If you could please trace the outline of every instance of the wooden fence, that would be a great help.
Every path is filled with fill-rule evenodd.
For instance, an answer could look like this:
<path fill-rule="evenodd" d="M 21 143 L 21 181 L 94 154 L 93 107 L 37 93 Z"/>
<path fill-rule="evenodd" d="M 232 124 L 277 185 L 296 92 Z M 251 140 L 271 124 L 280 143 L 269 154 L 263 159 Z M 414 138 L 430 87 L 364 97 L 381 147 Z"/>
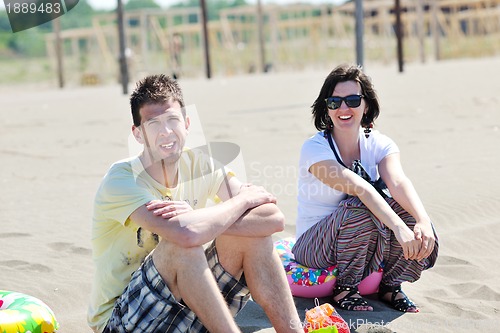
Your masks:
<path fill-rule="evenodd" d="M 336 63 L 355 60 L 354 47 L 354 2 L 339 6 L 323 5 L 263 5 L 263 24 L 265 65 L 259 63 L 260 45 L 258 41 L 257 10 L 255 6 L 246 6 L 222 10 L 219 21 L 209 21 L 208 28 L 212 67 L 215 75 L 230 75 L 255 71 L 263 67 L 269 70 L 293 70 L 314 67 L 330 67 Z M 500 0 L 402 0 L 402 20 L 406 61 L 425 61 L 429 59 L 495 55 L 500 53 Z M 147 73 L 170 72 L 174 66 L 180 65 L 184 76 L 201 76 L 204 72 L 201 15 L 199 8 L 184 9 L 146 10 L 125 13 L 127 50 L 132 78 L 136 79 Z M 116 77 L 118 53 L 116 15 L 103 15 L 95 17 L 91 28 L 61 31 L 66 68 L 74 79 L 96 75 L 102 78 L 90 82 L 99 82 Z M 395 61 L 396 54 L 394 1 L 384 0 L 364 1 L 364 44 L 366 61 L 390 63 Z M 54 58 L 55 36 L 49 33 L 46 38 L 48 56 Z"/>

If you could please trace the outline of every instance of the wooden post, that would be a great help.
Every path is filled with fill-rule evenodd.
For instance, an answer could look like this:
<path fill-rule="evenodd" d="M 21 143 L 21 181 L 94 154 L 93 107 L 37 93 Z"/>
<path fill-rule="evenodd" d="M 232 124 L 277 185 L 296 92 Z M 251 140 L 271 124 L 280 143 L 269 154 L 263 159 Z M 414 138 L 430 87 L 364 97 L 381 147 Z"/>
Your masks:
<path fill-rule="evenodd" d="M 273 65 L 277 63 L 278 61 L 278 56 L 279 34 L 279 30 L 276 10 L 273 10 L 269 13 L 270 17 L 271 39 L 272 55 L 272 63 Z"/>
<path fill-rule="evenodd" d="M 437 1 L 432 1 L 432 30 L 434 39 L 434 43 L 435 59 L 440 61 L 441 57 L 440 42 L 440 37 L 441 31 L 439 26 L 438 15 L 438 10 L 440 10 L 438 7 Z"/>
<path fill-rule="evenodd" d="M 416 6 L 417 16 L 417 30 L 419 45 L 420 52 L 419 53 L 420 57 L 420 61 L 424 64 L 426 60 L 425 53 L 425 35 L 424 14 L 424 0 L 417 0 Z"/>
<path fill-rule="evenodd" d="M 63 58 L 62 41 L 60 31 L 61 31 L 60 24 L 60 18 L 57 18 L 53 20 L 54 24 L 55 40 L 56 57 L 57 63 L 58 83 L 61 90 L 64 86 L 63 62 Z"/>
<path fill-rule="evenodd" d="M 356 62 L 359 66 L 363 66 L 364 62 L 364 55 L 363 40 L 364 26 L 363 19 L 364 13 L 362 0 L 355 0 L 355 23 L 356 45 Z"/>
<path fill-rule="evenodd" d="M 201 13 L 202 19 L 203 44 L 204 46 L 204 54 L 206 70 L 206 75 L 207 79 L 211 79 L 211 72 L 210 57 L 209 46 L 208 33 L 207 22 L 208 20 L 206 4 L 205 0 L 200 0 Z"/>
<path fill-rule="evenodd" d="M 128 76 L 127 61 L 125 53 L 125 41 L 123 11 L 123 7 L 122 0 L 118 0 L 117 9 L 118 30 L 119 38 L 119 58 L 120 76 L 122 87 L 123 94 L 128 94 L 128 83 L 129 79 Z"/>
<path fill-rule="evenodd" d="M 396 28 L 395 26 L 396 31 L 397 45 L 397 50 L 398 66 L 399 72 L 403 72 L 403 40 L 402 42 L 403 36 L 401 20 L 401 13 L 400 0 L 395 0 L 395 6 L 396 24 Z"/>
<path fill-rule="evenodd" d="M 263 16 L 262 5 L 261 0 L 257 0 L 257 15 L 258 35 L 259 43 L 258 41 L 259 47 L 259 57 L 261 66 L 261 70 L 262 72 L 266 72 L 265 48 L 264 36 L 263 25 Z"/>
<path fill-rule="evenodd" d="M 142 63 L 145 67 L 149 65 L 150 64 L 149 49 L 148 35 L 149 18 L 148 14 L 144 11 L 141 11 L 140 16 L 140 31 L 141 49 Z"/>

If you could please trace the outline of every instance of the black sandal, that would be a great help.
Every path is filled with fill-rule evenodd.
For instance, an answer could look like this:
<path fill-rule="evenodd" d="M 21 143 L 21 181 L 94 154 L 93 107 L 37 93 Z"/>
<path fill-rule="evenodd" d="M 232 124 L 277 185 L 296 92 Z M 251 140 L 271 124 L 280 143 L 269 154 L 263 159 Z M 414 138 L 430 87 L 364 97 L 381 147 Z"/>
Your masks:
<path fill-rule="evenodd" d="M 373 311 L 371 310 L 356 310 L 355 307 L 362 306 L 367 307 L 370 305 L 361 297 L 353 297 L 355 294 L 359 295 L 359 291 L 358 291 L 357 287 L 348 287 L 337 285 L 334 290 L 333 295 L 334 297 L 345 291 L 349 292 L 344 297 L 337 301 L 333 300 L 341 309 L 353 311 Z"/>
<path fill-rule="evenodd" d="M 380 300 L 391 305 L 395 309 L 402 312 L 408 312 L 409 308 L 413 308 L 416 310 L 410 312 L 420 312 L 416 304 L 412 302 L 402 290 L 401 285 L 393 286 L 387 286 L 380 283 L 378 295 Z M 385 299 L 384 297 L 388 292 L 392 293 L 390 301 Z M 396 299 L 397 295 L 401 293 L 404 298 Z"/>

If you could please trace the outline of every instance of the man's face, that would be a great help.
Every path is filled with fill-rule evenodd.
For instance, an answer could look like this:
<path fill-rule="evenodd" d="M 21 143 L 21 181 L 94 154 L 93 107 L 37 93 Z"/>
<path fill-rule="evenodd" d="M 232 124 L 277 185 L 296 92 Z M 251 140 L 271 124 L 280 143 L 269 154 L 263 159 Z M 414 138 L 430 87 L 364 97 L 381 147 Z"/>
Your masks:
<path fill-rule="evenodd" d="M 141 121 L 141 125 L 139 129 L 133 128 L 137 139 L 143 143 L 145 152 L 151 156 L 153 163 L 163 160 L 167 163 L 175 163 L 180 157 L 188 134 L 189 122 L 189 117 L 184 118 L 180 104 L 176 101 L 169 101 L 163 104 L 147 104 L 140 108 Z"/>

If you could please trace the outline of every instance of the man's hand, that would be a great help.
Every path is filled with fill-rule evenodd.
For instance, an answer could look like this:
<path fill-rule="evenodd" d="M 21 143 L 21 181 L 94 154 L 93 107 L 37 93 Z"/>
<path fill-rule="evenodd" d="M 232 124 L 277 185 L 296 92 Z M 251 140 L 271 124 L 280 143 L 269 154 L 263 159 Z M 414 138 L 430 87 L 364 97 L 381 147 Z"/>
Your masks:
<path fill-rule="evenodd" d="M 168 219 L 182 214 L 193 210 L 189 204 L 184 201 L 169 201 L 157 200 L 153 200 L 146 204 L 148 211 L 152 211 L 154 215 L 163 217 L 164 219 Z"/>
<path fill-rule="evenodd" d="M 250 184 L 243 184 L 241 187 L 239 192 L 237 196 L 244 198 L 247 203 L 249 209 L 268 203 L 272 203 L 276 204 L 277 200 L 275 196 L 265 190 L 263 187 Z"/>

